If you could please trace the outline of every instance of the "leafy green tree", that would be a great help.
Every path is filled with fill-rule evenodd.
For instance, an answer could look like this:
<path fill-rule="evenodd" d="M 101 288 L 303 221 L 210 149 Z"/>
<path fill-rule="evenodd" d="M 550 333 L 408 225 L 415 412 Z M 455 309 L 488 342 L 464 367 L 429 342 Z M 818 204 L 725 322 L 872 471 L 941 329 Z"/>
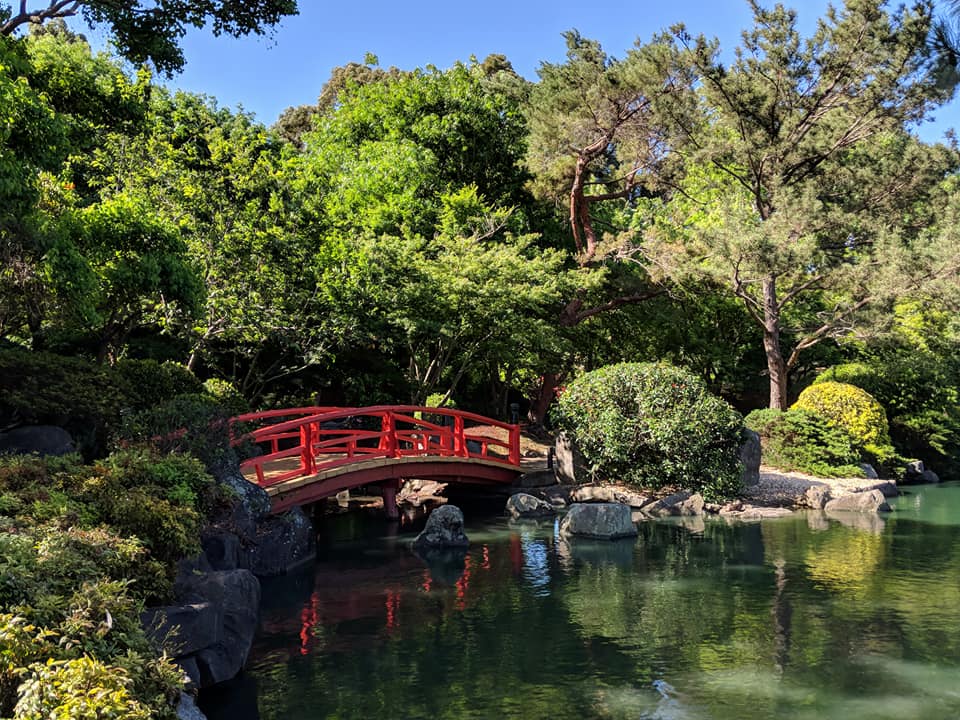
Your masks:
<path fill-rule="evenodd" d="M 261 34 L 287 16 L 297 13 L 297 0 L 249 0 L 245 2 L 226 0 L 159 0 L 155 2 L 100 0 L 49 0 L 46 6 L 35 6 L 27 0 L 0 5 L 0 36 L 10 36 L 23 26 L 81 15 L 89 26 L 107 25 L 121 56 L 137 64 L 150 60 L 161 73 L 169 75 L 183 68 L 185 61 L 179 42 L 189 27 L 201 28 L 210 23 L 215 35 L 227 34 L 236 37 L 252 33 Z"/>
<path fill-rule="evenodd" d="M 674 32 L 678 61 L 702 77 L 702 113 L 673 118 L 679 133 L 671 142 L 687 156 L 686 174 L 663 223 L 644 248 L 651 263 L 675 279 L 710 278 L 740 299 L 762 331 L 770 383 L 770 407 L 783 409 L 787 405 L 788 377 L 804 351 L 863 322 L 869 309 L 882 309 L 902 294 L 956 277 L 957 266 L 943 237 L 924 231 L 934 221 L 945 175 L 956 167 L 955 154 L 943 146 L 927 147 L 905 131 L 947 98 L 934 79 L 927 39 L 931 18 L 927 4 L 887 14 L 877 0 L 850 0 L 841 11 L 830 9 L 811 38 L 803 41 L 796 30 L 796 14 L 780 6 L 768 11 L 753 3 L 755 22 L 729 68 L 718 60 L 716 46 L 701 38 L 694 40 L 679 26 Z"/>
<path fill-rule="evenodd" d="M 67 133 L 65 125 L 48 100 L 26 80 L 33 68 L 22 44 L 0 38 L 0 338 L 26 331 L 40 333 L 43 284 L 36 271 L 36 263 L 43 254 L 46 243 L 36 220 L 35 211 L 42 192 L 41 173 L 57 169 L 67 154 Z"/>
<path fill-rule="evenodd" d="M 402 345 L 399 349 L 407 358 L 412 402 L 419 404 L 435 389 L 442 393 L 444 403 L 452 396 L 472 366 L 511 355 L 519 348 L 549 344 L 556 329 L 551 315 L 562 299 L 564 290 L 572 290 L 571 281 L 563 271 L 563 256 L 561 252 L 538 250 L 535 236 L 514 237 L 502 234 L 510 213 L 486 208 L 473 187 L 467 187 L 445 198 L 437 235 L 429 240 L 419 237 L 398 238 L 382 237 L 368 245 L 371 275 L 367 282 L 382 287 L 378 294 L 385 310 L 387 326 Z"/>
<path fill-rule="evenodd" d="M 51 332 L 77 332 L 90 335 L 97 360 L 115 358 L 131 332 L 145 323 L 163 326 L 172 323 L 177 316 L 194 314 L 199 305 L 202 289 L 195 271 L 187 256 L 186 247 L 178 234 L 133 199 L 118 196 L 66 215 L 60 221 L 62 228 L 57 242 L 48 254 L 46 266 L 55 298 L 63 300 L 50 313 Z M 70 269 L 66 274 L 58 271 L 64 265 Z"/>

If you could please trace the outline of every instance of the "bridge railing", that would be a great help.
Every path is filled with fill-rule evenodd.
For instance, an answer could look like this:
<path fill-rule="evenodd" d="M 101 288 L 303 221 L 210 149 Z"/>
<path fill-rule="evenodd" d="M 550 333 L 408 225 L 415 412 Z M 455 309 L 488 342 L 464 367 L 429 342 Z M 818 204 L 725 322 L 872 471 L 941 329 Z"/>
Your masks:
<path fill-rule="evenodd" d="M 475 414 L 454 409 L 413 406 L 374 406 L 361 408 L 337 408 L 313 407 L 245 414 L 233 419 L 235 423 L 253 423 L 293 416 L 299 417 L 258 428 L 235 437 L 234 444 L 250 441 L 261 446 L 268 452 L 240 463 L 242 470 L 254 469 L 259 485 L 267 486 L 368 460 L 429 456 L 487 460 L 513 466 L 520 466 L 520 427 Z M 264 467 L 271 463 L 297 457 L 296 466 L 268 474 Z M 482 428 L 506 429 L 506 439 L 491 434 Z M 363 427 L 380 425 L 378 429 Z"/>

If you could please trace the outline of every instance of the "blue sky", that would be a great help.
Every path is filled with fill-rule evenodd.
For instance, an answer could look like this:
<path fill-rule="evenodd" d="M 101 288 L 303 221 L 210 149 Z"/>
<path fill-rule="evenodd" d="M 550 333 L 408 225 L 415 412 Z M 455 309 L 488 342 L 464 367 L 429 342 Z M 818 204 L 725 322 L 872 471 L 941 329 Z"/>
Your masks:
<path fill-rule="evenodd" d="M 259 120 L 270 125 L 285 107 L 314 102 L 332 68 L 351 61 L 362 62 L 366 52 L 377 54 L 381 65 L 410 69 L 432 64 L 442 68 L 474 55 L 480 59 L 493 52 L 506 55 L 520 74 L 532 80 L 541 61 L 561 62 L 566 51 L 561 33 L 572 28 L 601 42 L 608 53 L 621 57 L 637 38 L 647 40 L 656 32 L 680 21 L 693 33 L 717 37 L 727 53 L 739 42 L 741 29 L 749 26 L 752 17 L 746 0 L 634 0 L 630 2 L 607 0 L 486 0 L 482 2 L 443 2 L 432 0 L 411 2 L 299 0 L 300 14 L 285 20 L 268 38 L 216 38 L 208 31 L 191 31 L 183 41 L 188 64 L 184 72 L 166 84 L 216 97 L 221 105 L 253 111 Z M 919 130 L 925 140 L 939 140 L 947 128 L 960 124 L 960 101 L 940 111 L 935 122 Z M 828 5 L 826 0 L 794 0 L 802 32 L 809 33 Z"/>

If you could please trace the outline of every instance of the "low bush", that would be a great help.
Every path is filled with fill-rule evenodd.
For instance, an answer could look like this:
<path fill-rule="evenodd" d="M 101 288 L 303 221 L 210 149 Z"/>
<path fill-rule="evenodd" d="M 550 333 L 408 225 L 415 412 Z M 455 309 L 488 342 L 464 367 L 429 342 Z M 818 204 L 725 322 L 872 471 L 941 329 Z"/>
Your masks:
<path fill-rule="evenodd" d="M 217 378 L 210 378 L 203 383 L 203 391 L 221 406 L 228 415 L 235 416 L 250 412 L 251 406 L 234 385 L 225 380 Z"/>
<path fill-rule="evenodd" d="M 17 425 L 44 424 L 57 425 L 68 430 L 84 454 L 89 459 L 104 451 L 112 426 L 125 404 L 124 394 L 109 368 L 78 359 L 46 353 L 14 349 L 0 349 L 0 425 L 8 427 Z"/>
<path fill-rule="evenodd" d="M 148 444 L 162 454 L 175 453 L 190 455 L 201 460 L 210 472 L 236 462 L 236 454 L 231 446 L 229 416 L 216 400 L 205 395 L 180 395 L 161 404 L 124 418 L 116 440 L 117 445 L 132 444 Z"/>
<path fill-rule="evenodd" d="M 764 409 L 751 412 L 745 419 L 746 426 L 757 432 L 761 438 L 763 463 L 787 471 L 799 471 L 821 477 L 863 477 L 863 470 L 859 467 L 860 455 L 848 433 L 812 412 L 796 409 L 786 411 Z"/>
<path fill-rule="evenodd" d="M 960 389 L 955 359 L 914 349 L 901 352 L 887 351 L 867 362 L 847 363 L 827 369 L 815 379 L 814 384 L 829 382 L 845 382 L 861 388 L 877 399 L 886 409 L 892 442 L 898 453 L 908 457 L 920 458 L 939 473 L 942 479 L 960 479 Z"/>
<path fill-rule="evenodd" d="M 740 488 L 742 468 L 738 456 L 743 424 L 741 416 L 726 403 L 708 392 L 704 383 L 686 370 L 664 364 L 644 363 L 624 363 L 609 366 L 584 374 L 571 383 L 560 396 L 553 419 L 558 428 L 569 433 L 577 443 L 598 479 L 624 482 L 652 488 L 680 486 L 701 492 L 707 500 L 718 500 L 735 494 Z"/>
<path fill-rule="evenodd" d="M 123 390 L 126 408 L 136 411 L 147 409 L 166 402 L 179 395 L 203 393 L 203 384 L 185 366 L 168 361 L 162 363 L 152 360 L 125 359 L 118 362 L 112 370 Z"/>
<path fill-rule="evenodd" d="M 50 720 L 57 717 L 66 720 L 152 720 L 151 709 L 137 700 L 131 693 L 132 680 L 123 668 L 108 665 L 88 657 L 69 660 L 51 660 L 29 666 L 14 713 L 14 720 Z"/>

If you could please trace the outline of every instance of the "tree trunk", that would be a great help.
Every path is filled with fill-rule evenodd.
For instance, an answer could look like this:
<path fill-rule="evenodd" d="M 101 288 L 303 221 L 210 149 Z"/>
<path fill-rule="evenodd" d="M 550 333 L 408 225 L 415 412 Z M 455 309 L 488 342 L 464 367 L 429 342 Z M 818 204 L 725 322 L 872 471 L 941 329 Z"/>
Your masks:
<path fill-rule="evenodd" d="M 531 403 L 528 413 L 528 420 L 533 425 L 542 426 L 546 417 L 547 412 L 556 395 L 556 391 L 562 379 L 563 375 L 559 373 L 545 373 L 542 377 L 536 396 Z"/>
<path fill-rule="evenodd" d="M 764 313 L 763 334 L 763 341 L 769 375 L 770 391 L 769 407 L 773 409 L 785 410 L 787 406 L 787 377 L 788 373 L 780 342 L 780 307 L 777 301 L 776 286 L 776 276 L 769 276 L 763 279 L 763 309 Z"/>

